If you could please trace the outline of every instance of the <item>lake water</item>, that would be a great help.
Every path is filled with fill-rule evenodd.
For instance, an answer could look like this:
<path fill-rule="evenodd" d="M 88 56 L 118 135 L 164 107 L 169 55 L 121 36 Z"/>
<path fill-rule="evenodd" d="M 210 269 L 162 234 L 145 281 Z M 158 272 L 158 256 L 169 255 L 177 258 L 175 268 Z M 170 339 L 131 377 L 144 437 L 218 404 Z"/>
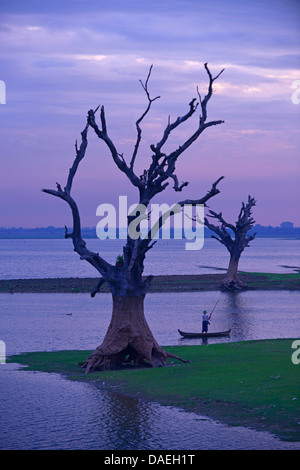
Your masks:
<path fill-rule="evenodd" d="M 270 434 L 241 427 L 230 428 L 207 417 L 128 397 L 107 390 L 105 383 L 87 384 L 69 382 L 57 375 L 16 370 L 16 365 L 0 364 L 0 414 L 1 420 L 0 449 L 63 449 L 146 450 L 257 449 L 300 449 L 300 443 L 283 442 Z M 111 307 L 110 294 L 101 294 L 93 300 L 88 294 L 1 294 L 0 321 L 1 339 L 5 341 L 8 355 L 25 351 L 72 349 L 91 349 L 100 344 L 109 322 Z M 299 318 L 299 307 L 300 293 L 287 291 L 269 292 L 255 291 L 236 294 L 216 294 L 219 302 L 210 328 L 218 330 L 225 325 L 232 328 L 231 337 L 222 341 L 234 341 L 242 339 L 289 337 L 300 337 Z M 201 340 L 181 340 L 176 328 L 195 330 L 200 324 L 200 312 L 203 306 L 212 306 L 212 292 L 191 292 L 188 307 L 186 294 L 149 294 L 145 301 L 147 319 L 156 338 L 163 345 L 203 344 Z M 286 309 L 284 327 L 282 329 L 282 304 Z M 212 338 L 207 341 L 211 343 L 222 340 Z M 299 380 L 295 377 L 295 387 Z"/>
<path fill-rule="evenodd" d="M 0 384 L 6 390 L 1 402 L 1 436 L 0 449 L 67 450 L 116 450 L 209 450 L 222 449 L 226 450 L 265 449 L 300 449 L 300 444 L 283 442 L 268 433 L 260 432 L 242 427 L 229 427 L 198 414 L 185 412 L 174 408 L 144 401 L 106 391 L 102 385 L 78 383 L 68 381 L 54 374 L 15 371 L 10 363 L 0 368 Z"/>
<path fill-rule="evenodd" d="M 81 449 L 130 450 L 273 449 L 300 449 L 300 443 L 283 442 L 270 434 L 241 427 L 230 428 L 207 417 L 121 395 L 106 388 L 101 382 L 94 384 L 74 383 L 56 375 L 17 370 L 17 364 L 0 364 L 0 449 Z M 145 311 L 148 322 L 157 340 L 163 345 L 203 344 L 202 340 L 182 340 L 176 329 L 196 331 L 200 326 L 200 316 L 203 308 L 209 309 L 219 300 L 210 325 L 211 330 L 232 329 L 230 338 L 208 339 L 208 343 L 268 338 L 300 338 L 299 306 L 300 292 L 286 291 L 247 291 L 234 294 L 230 293 L 206 292 L 149 294 L 145 300 Z M 110 294 L 100 294 L 93 299 L 87 294 L 0 294 L 0 339 L 6 343 L 7 355 L 28 351 L 70 349 L 92 349 L 100 344 L 109 322 L 112 304 Z M 95 275 L 72 251 L 68 240 L 0 240 L 1 278 L 90 276 Z M 213 268 L 199 268 L 199 265 L 226 268 L 226 253 L 211 244 L 206 251 L 190 252 L 175 250 L 173 240 L 158 242 L 165 245 L 159 250 L 152 249 L 153 258 L 146 269 L 157 274 L 175 273 L 216 272 Z M 259 258 L 256 249 L 241 268 L 246 270 L 284 272 L 293 271 L 280 265 L 299 266 L 299 241 L 269 240 L 259 239 Z M 114 260 L 119 247 L 107 246 L 107 253 Z M 162 272 L 153 271 L 156 265 Z M 295 387 L 299 383 L 295 374 Z M 165 270 L 160 262 L 166 263 Z"/>
<path fill-rule="evenodd" d="M 0 279 L 28 278 L 69 277 L 97 277 L 98 273 L 85 261 L 80 261 L 78 254 L 73 251 L 71 240 L 60 240 L 56 239 L 46 240 L 41 239 L 35 240 L 6 240 L 0 239 Z M 215 273 L 227 269 L 229 258 L 227 250 L 215 240 L 206 238 L 202 250 L 191 251 L 185 250 L 185 240 L 159 240 L 149 252 L 146 259 L 144 273 L 157 275 L 168 274 L 202 274 Z M 245 249 L 241 257 L 239 269 L 244 271 L 255 272 L 272 272 L 277 273 L 292 272 L 297 266 L 300 270 L 300 240 L 270 239 L 259 238 L 251 243 L 249 248 Z M 118 255 L 122 254 L 123 240 L 109 240 L 89 239 L 86 244 L 91 251 L 100 253 L 107 261 L 114 263 Z"/>
<path fill-rule="evenodd" d="M 209 338 L 205 341 L 210 343 L 271 338 L 291 338 L 300 337 L 300 323 L 299 319 L 300 291 L 246 291 L 238 293 L 199 292 L 181 293 L 158 293 L 148 294 L 145 299 L 145 314 L 150 327 L 158 342 L 163 345 L 203 344 L 200 339 L 187 340 L 181 338 L 177 330 L 190 331 L 198 331 L 201 327 L 201 317 L 203 308 L 210 310 L 217 300 L 218 304 L 211 320 L 210 331 L 222 331 L 231 328 L 230 338 Z M 29 351 L 73 349 L 93 349 L 101 343 L 108 327 L 112 308 L 111 294 L 100 294 L 92 299 L 89 294 L 1 294 L 0 296 L 0 323 L 1 339 L 5 341 L 8 355 Z"/>
<path fill-rule="evenodd" d="M 14 371 L 12 364 L 0 368 L 0 382 L 6 393 L 1 400 L 1 436 L 0 449 L 67 450 L 209 450 L 221 449 L 225 450 L 280 449 L 300 449 L 300 444 L 283 442 L 268 433 L 260 432 L 242 427 L 229 427 L 198 414 L 185 412 L 177 409 L 124 396 L 104 390 L 102 385 L 78 383 L 68 381 L 54 374 Z M 17 398 L 17 402 L 12 401 Z"/>

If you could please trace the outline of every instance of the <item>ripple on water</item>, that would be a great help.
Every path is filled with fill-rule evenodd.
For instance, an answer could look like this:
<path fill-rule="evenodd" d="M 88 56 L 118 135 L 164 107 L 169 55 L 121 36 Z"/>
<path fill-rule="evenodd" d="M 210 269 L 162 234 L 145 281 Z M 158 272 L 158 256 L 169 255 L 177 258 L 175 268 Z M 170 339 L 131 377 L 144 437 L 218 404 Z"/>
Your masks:
<path fill-rule="evenodd" d="M 36 449 L 132 450 L 186 450 L 221 449 L 300 449 L 300 443 L 283 442 L 268 433 L 259 432 L 241 427 L 227 427 L 204 416 L 179 410 L 175 408 L 147 402 L 104 390 L 99 385 L 74 382 L 65 379 L 58 375 L 16 370 L 16 365 L 6 364 L 0 366 L 0 383 L 1 397 L 0 406 L 1 426 L 0 449 Z"/>

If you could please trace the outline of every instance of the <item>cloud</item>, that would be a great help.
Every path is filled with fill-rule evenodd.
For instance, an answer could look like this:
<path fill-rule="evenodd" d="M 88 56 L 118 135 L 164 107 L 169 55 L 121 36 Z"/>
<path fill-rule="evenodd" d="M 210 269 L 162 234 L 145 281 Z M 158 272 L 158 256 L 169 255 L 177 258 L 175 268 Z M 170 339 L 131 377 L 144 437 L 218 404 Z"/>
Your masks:
<path fill-rule="evenodd" d="M 299 26 L 299 5 L 297 1 L 264 0 L 242 1 L 156 0 L 145 2 L 135 0 L 91 1 L 75 0 L 43 2 L 39 0 L 2 0 L 1 5 L 0 41 L 2 47 L 0 64 L 2 76 L 7 88 L 7 104 L 0 109 L 5 116 L 1 125 L 7 137 L 3 145 L 4 154 L 9 155 L 11 163 L 2 161 L 3 176 L 6 168 L 5 188 L 14 187 L 13 169 L 19 167 L 18 183 L 25 179 L 27 186 L 46 177 L 65 174 L 73 157 L 74 143 L 84 125 L 87 111 L 101 104 L 105 105 L 110 134 L 124 155 L 129 156 L 135 140 L 135 122 L 145 108 L 147 101 L 139 80 L 146 78 L 150 65 L 154 64 L 150 85 L 151 96 L 160 95 L 143 125 L 143 143 L 139 164 L 142 171 L 150 156 L 149 145 L 160 139 L 169 116 L 173 119 L 185 113 L 192 98 L 197 98 L 197 85 L 203 98 L 207 90 L 207 76 L 202 63 L 207 62 L 215 75 L 225 66 L 225 71 L 215 84 L 213 97 L 209 105 L 209 119 L 225 119 L 225 124 L 216 129 L 209 129 L 178 165 L 179 176 L 207 181 L 221 170 L 236 179 L 254 178 L 258 168 L 261 179 L 277 178 L 281 174 L 287 187 L 289 179 L 297 173 L 298 124 L 300 107 L 292 103 L 292 83 L 300 77 Z M 89 159 L 82 167 L 85 182 L 94 177 L 93 157 L 99 153 L 109 160 L 109 156 L 102 145 L 90 134 Z M 172 135 L 170 147 L 178 145 L 191 134 L 197 125 L 198 115 Z M 114 167 L 105 162 L 105 169 L 112 179 Z M 286 206 L 294 204 L 289 194 L 285 201 Z M 113 183 L 104 180 L 103 187 L 111 188 Z M 121 181 L 123 176 L 115 172 L 116 181 Z"/>

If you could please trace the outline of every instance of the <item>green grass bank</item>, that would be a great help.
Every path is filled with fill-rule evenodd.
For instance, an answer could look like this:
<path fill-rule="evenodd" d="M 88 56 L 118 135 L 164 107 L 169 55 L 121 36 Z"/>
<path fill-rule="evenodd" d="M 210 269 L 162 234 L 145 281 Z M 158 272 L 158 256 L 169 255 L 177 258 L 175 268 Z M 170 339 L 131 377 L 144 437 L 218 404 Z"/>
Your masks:
<path fill-rule="evenodd" d="M 91 351 L 64 351 L 27 353 L 9 357 L 7 361 L 21 364 L 30 370 L 59 373 L 72 380 L 92 381 L 102 388 L 156 402 L 209 416 L 222 422 L 227 425 L 240 425 L 271 432 L 282 439 L 300 441 L 300 365 L 293 364 L 291 357 L 294 351 L 291 347 L 293 339 L 278 339 L 191 346 L 183 346 L 165 347 L 169 351 L 192 362 L 185 364 L 171 359 L 166 368 L 152 368 L 119 370 L 103 372 L 95 372 L 84 376 L 84 370 L 78 366 Z"/>

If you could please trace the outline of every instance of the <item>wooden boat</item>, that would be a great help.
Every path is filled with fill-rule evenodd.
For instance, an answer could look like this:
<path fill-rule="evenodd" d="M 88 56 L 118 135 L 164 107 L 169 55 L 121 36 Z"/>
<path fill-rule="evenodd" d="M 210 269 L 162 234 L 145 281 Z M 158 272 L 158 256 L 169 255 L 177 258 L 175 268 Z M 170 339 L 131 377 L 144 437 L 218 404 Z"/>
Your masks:
<path fill-rule="evenodd" d="M 221 332 L 216 332 L 200 333 L 184 332 L 178 329 L 179 334 L 185 338 L 201 338 L 216 337 L 229 336 L 231 331 L 231 329 Z"/>

